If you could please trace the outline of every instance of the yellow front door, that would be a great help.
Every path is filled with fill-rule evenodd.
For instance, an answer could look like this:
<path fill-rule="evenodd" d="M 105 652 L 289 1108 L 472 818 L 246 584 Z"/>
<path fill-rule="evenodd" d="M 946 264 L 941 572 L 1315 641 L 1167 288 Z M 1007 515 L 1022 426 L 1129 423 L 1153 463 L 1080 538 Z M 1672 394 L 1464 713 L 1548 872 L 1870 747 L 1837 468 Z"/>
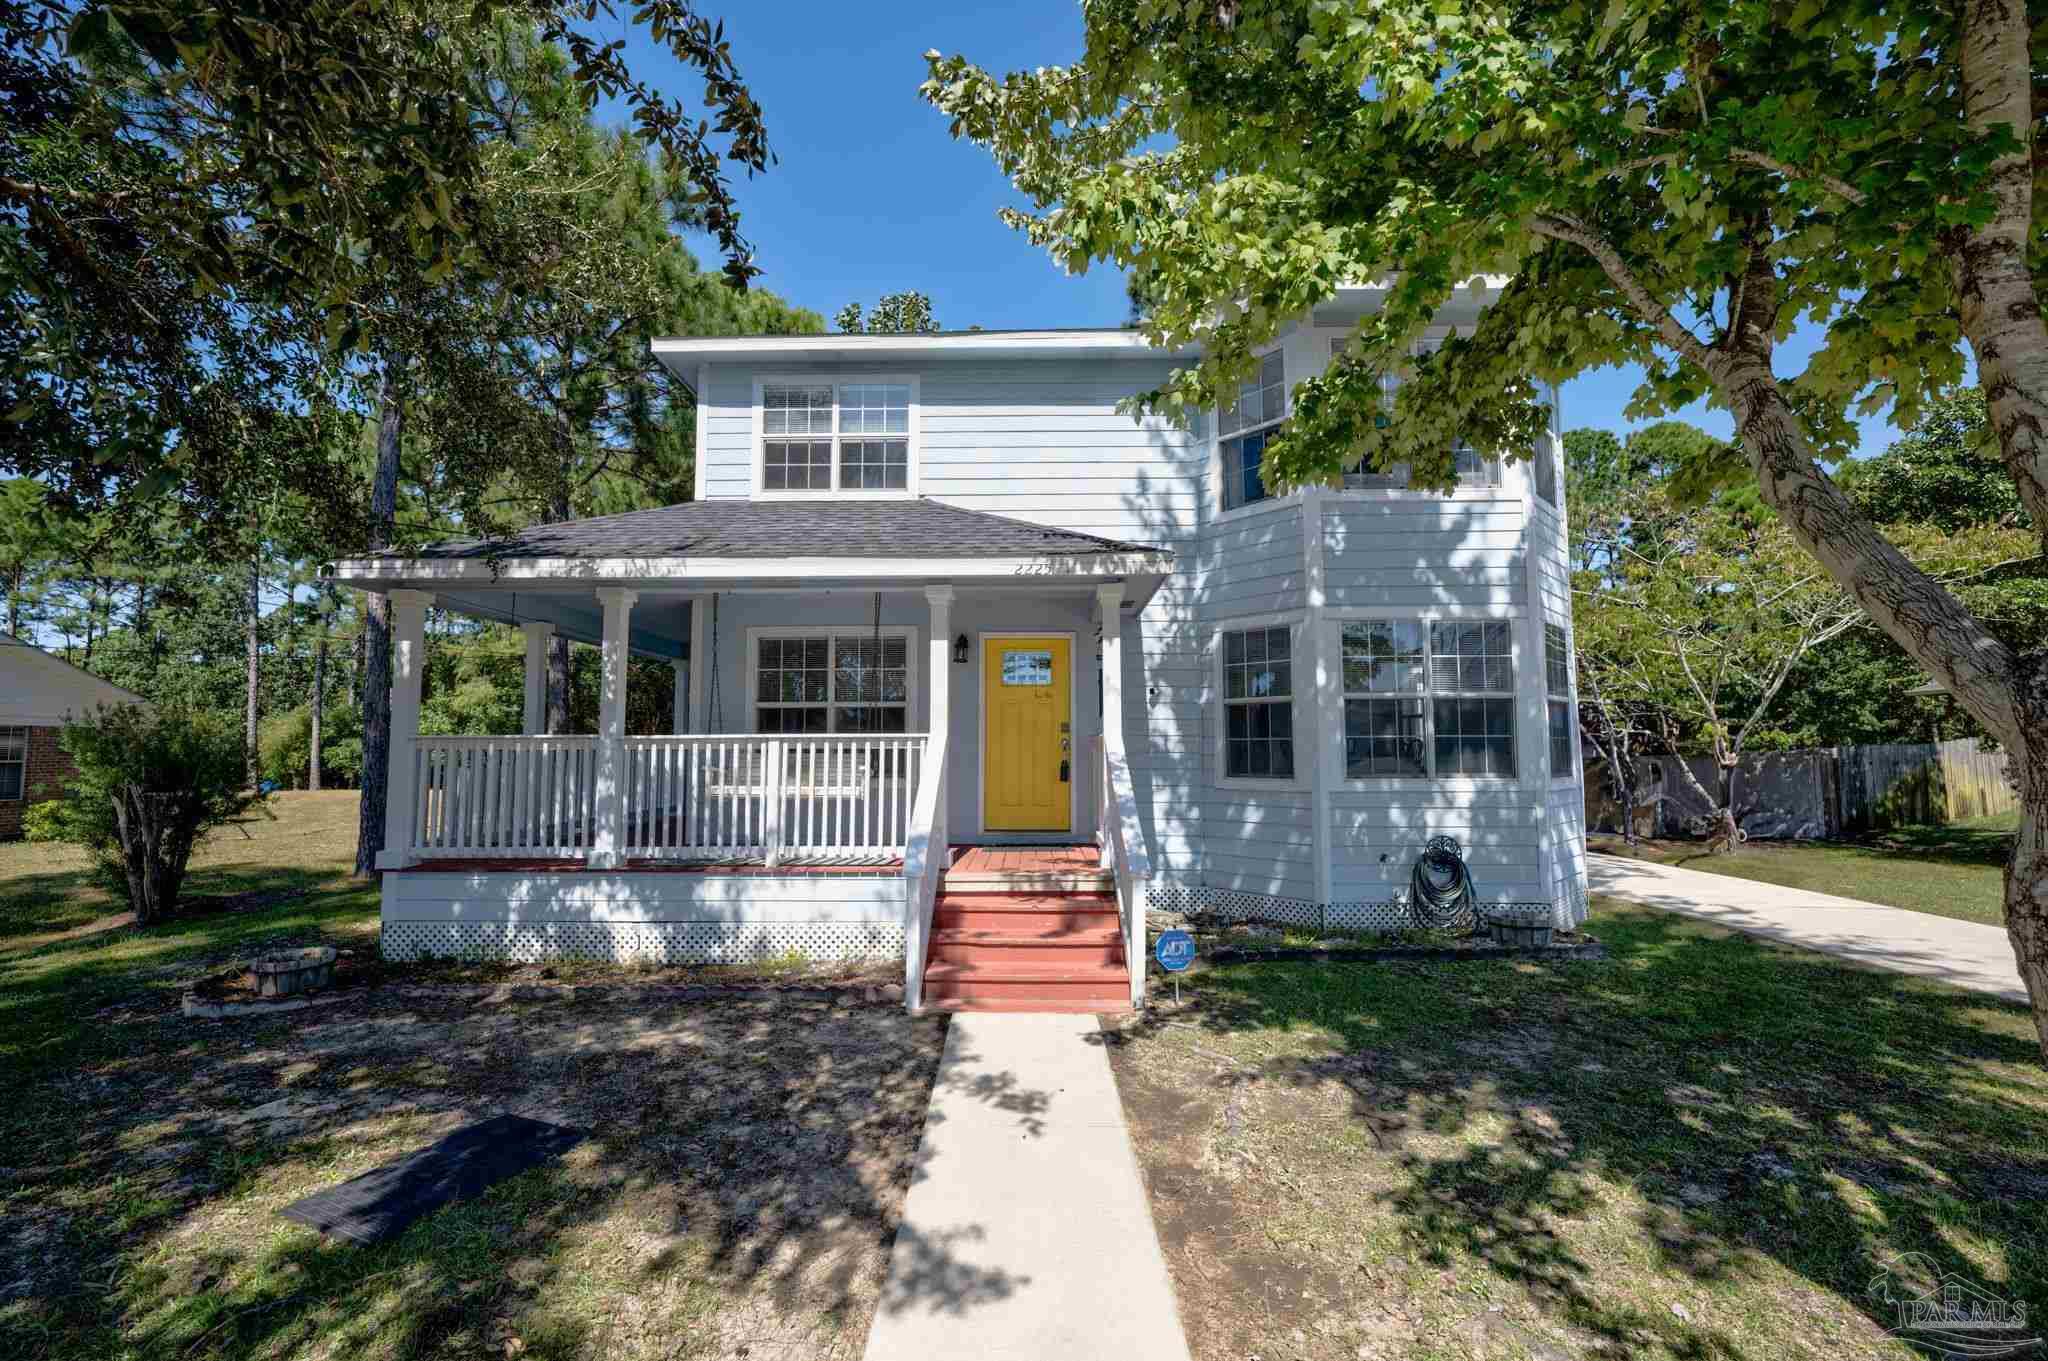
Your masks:
<path fill-rule="evenodd" d="M 985 638 L 983 650 L 984 758 L 984 826 L 989 831 L 1071 831 L 1072 762 L 1071 639 L 1057 636 L 1002 636 Z"/>

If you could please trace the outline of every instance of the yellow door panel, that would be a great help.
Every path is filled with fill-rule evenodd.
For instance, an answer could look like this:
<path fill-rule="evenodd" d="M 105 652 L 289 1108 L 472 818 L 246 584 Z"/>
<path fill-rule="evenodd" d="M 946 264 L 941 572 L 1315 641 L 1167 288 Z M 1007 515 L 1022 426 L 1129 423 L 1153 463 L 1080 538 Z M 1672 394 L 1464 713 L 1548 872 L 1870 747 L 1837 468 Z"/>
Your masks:
<path fill-rule="evenodd" d="M 984 824 L 991 831 L 1070 831 L 1072 762 L 1071 639 L 1056 636 L 1030 637 L 986 637 L 983 647 L 984 765 Z"/>

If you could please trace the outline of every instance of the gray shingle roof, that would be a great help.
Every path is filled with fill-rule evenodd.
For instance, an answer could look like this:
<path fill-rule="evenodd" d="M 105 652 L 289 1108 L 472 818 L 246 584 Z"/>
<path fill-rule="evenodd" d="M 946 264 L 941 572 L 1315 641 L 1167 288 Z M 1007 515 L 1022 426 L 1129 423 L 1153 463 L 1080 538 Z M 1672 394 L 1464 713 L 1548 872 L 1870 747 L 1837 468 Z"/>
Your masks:
<path fill-rule="evenodd" d="M 826 501 L 755 501 L 728 499 L 683 503 L 662 508 L 534 526 L 498 539 L 445 541 L 414 550 L 376 554 L 392 558 L 480 558 L 693 556 L 735 558 L 808 557 L 999 557 L 1051 553 L 1067 555 L 1157 552 L 1153 546 L 1119 541 L 1025 522 L 919 497 L 914 499 Z"/>

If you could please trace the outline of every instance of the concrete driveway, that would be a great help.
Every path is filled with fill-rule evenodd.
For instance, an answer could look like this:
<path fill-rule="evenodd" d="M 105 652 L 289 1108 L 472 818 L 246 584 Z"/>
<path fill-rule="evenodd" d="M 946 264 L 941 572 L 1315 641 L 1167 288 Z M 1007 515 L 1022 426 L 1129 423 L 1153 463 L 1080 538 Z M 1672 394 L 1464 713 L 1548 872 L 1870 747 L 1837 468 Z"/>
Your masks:
<path fill-rule="evenodd" d="M 2024 1004 L 2027 999 L 2006 931 L 2001 927 L 1951 919 L 1852 899 L 1596 853 L 1586 856 L 1591 891 L 1701 919 L 1751 935 L 1807 948 L 1874 967 L 1930 978 Z"/>

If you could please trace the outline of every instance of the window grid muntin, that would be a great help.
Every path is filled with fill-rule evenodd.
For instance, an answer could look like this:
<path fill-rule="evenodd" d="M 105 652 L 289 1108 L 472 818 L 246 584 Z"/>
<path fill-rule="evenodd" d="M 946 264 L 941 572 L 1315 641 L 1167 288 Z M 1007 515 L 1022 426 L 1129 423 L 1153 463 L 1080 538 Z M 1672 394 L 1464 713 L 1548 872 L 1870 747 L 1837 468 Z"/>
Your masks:
<path fill-rule="evenodd" d="M 1222 509 L 1231 511 L 1272 497 L 1263 475 L 1263 452 L 1285 416 L 1286 390 L 1283 352 L 1276 348 L 1260 358 L 1258 372 L 1240 387 L 1239 398 L 1219 414 L 1219 454 L 1222 465 Z"/>
<path fill-rule="evenodd" d="M 1288 780 L 1295 779 L 1291 625 L 1275 625 L 1224 631 L 1221 642 L 1224 689 L 1223 773 L 1227 779 Z"/>
<path fill-rule="evenodd" d="M 1505 619 L 1427 620 L 1409 615 L 1348 620 L 1339 628 L 1346 778 L 1512 778 L 1516 773 L 1513 623 Z"/>
<path fill-rule="evenodd" d="M 762 463 L 760 488 L 765 492 L 890 492 L 910 490 L 913 387 L 911 383 L 866 380 L 839 383 L 763 382 L 761 390 Z M 824 446 L 823 477 L 819 476 L 819 445 Z"/>
<path fill-rule="evenodd" d="M 877 640 L 873 634 L 763 635 L 756 640 L 755 732 L 760 733 L 906 733 L 910 698 L 909 639 L 900 633 L 881 635 L 877 662 Z"/>
<path fill-rule="evenodd" d="M 29 729 L 25 726 L 0 726 L 0 801 L 18 801 L 26 798 L 26 770 L 29 736 Z"/>

